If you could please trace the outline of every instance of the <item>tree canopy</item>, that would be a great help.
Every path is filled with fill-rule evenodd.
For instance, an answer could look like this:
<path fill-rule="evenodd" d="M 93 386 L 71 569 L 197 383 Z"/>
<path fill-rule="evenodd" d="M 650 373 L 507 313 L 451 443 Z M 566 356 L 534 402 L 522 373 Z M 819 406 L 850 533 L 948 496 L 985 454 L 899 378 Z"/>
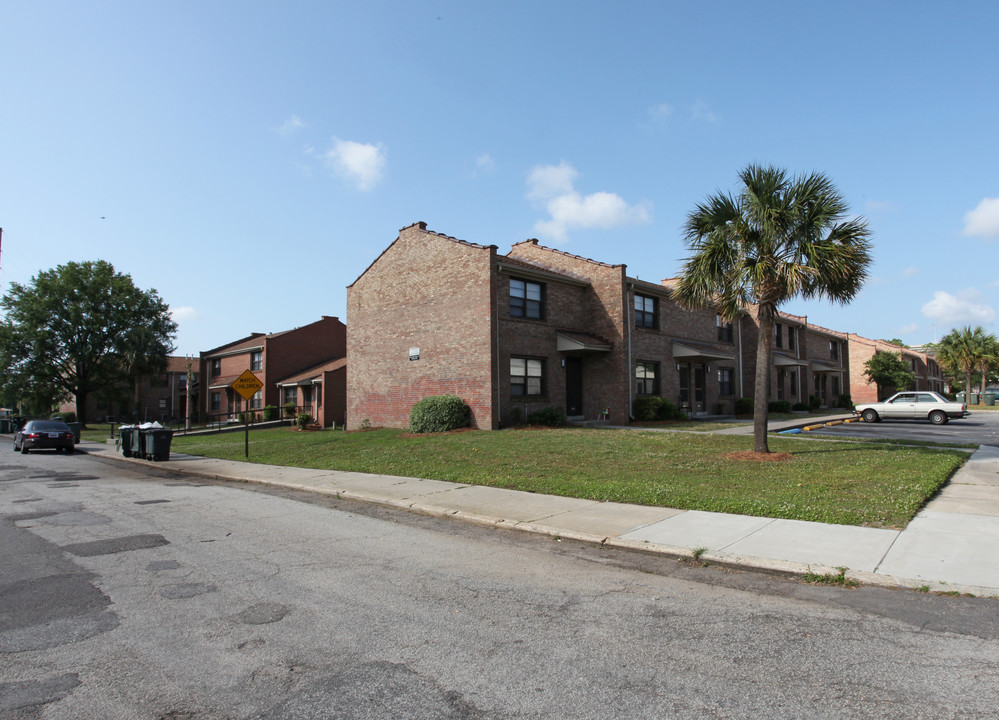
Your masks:
<path fill-rule="evenodd" d="M 714 307 L 727 320 L 734 320 L 742 313 L 754 311 L 759 329 L 754 400 L 754 451 L 768 452 L 766 425 L 770 363 L 775 323 L 780 305 L 793 298 L 824 298 L 844 304 L 854 298 L 866 278 L 870 256 L 869 231 L 865 220 L 847 217 L 848 207 L 830 180 L 819 172 L 792 178 L 782 169 L 752 165 L 739 172 L 742 186 L 738 194 L 717 193 L 698 205 L 685 222 L 685 239 L 692 254 L 687 260 L 674 297 L 685 307 Z"/>
<path fill-rule="evenodd" d="M 944 370 L 956 378 L 963 375 L 965 382 L 965 398 L 971 400 L 971 379 L 973 374 L 981 373 L 981 388 L 983 392 L 986 386 L 988 373 L 999 365 L 999 343 L 993 334 L 985 332 L 981 326 L 974 327 L 967 326 L 951 331 L 936 344 L 937 358 Z"/>
<path fill-rule="evenodd" d="M 879 399 L 883 399 L 886 394 L 885 390 L 890 389 L 904 390 L 914 386 L 915 376 L 903 359 L 901 353 L 877 352 L 864 365 L 864 373 L 867 378 L 878 386 Z"/>
<path fill-rule="evenodd" d="M 176 328 L 168 307 L 153 289 L 143 291 L 136 288 L 130 276 L 117 272 L 109 262 L 99 261 L 71 262 L 37 274 L 29 284 L 11 283 L 9 292 L 0 303 L 6 314 L 0 326 L 0 361 L 5 395 L 33 401 L 42 406 L 75 396 L 79 421 L 85 423 L 88 394 L 125 383 L 136 368 L 163 366 L 167 354 L 173 351 Z"/>

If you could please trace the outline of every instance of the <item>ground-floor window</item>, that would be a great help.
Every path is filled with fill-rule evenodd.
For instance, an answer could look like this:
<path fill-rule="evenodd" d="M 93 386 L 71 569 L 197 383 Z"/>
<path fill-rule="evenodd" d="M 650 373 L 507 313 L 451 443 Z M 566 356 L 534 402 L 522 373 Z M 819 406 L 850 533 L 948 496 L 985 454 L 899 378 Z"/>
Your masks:
<path fill-rule="evenodd" d="M 778 401 L 785 400 L 785 381 L 786 371 L 783 369 L 777 369 L 777 392 L 776 396 Z M 720 378 L 718 382 L 721 382 Z"/>
<path fill-rule="evenodd" d="M 719 384 L 719 394 L 722 396 L 730 396 L 734 394 L 734 368 L 720 368 L 718 372 Z M 779 391 L 782 393 L 782 386 Z"/>
<path fill-rule="evenodd" d="M 511 395 L 516 396 L 540 396 L 542 392 L 543 368 L 543 361 L 538 359 L 511 357 L 510 364 L 511 386 Z"/>
<path fill-rule="evenodd" d="M 283 402 L 284 405 L 297 405 L 297 387 L 292 387 L 285 387 L 283 390 L 284 397 Z"/>
<path fill-rule="evenodd" d="M 659 364 L 652 362 L 638 362 L 636 365 L 636 379 L 637 387 L 636 391 L 638 395 L 659 395 Z"/>
<path fill-rule="evenodd" d="M 221 393 L 217 391 L 213 391 L 210 396 L 210 410 L 217 411 L 221 410 Z"/>
<path fill-rule="evenodd" d="M 837 398 L 840 394 L 840 378 L 837 376 L 833 376 L 831 382 L 832 395 Z"/>
<path fill-rule="evenodd" d="M 790 397 L 797 397 L 797 372 L 792 370 L 789 374 L 790 386 Z"/>

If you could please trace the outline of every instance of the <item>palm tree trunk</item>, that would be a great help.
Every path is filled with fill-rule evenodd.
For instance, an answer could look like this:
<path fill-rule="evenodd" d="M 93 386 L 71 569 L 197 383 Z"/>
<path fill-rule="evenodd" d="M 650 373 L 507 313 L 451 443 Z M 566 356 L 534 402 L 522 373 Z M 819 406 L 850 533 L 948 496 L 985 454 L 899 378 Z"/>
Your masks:
<path fill-rule="evenodd" d="M 757 314 L 759 333 L 757 348 L 757 355 L 754 398 L 754 452 L 761 453 L 769 453 L 767 430 L 768 398 L 769 386 L 769 372 L 775 321 L 773 312 L 766 309 L 761 305 Z"/>

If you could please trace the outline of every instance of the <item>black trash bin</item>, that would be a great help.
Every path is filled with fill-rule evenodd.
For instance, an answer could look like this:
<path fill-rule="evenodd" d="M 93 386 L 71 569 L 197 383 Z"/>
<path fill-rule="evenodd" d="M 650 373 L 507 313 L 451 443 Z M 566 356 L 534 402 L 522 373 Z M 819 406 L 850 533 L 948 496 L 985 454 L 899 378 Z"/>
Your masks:
<path fill-rule="evenodd" d="M 119 430 L 119 440 L 122 453 L 124 457 L 132 457 L 132 434 L 137 430 L 133 427 L 121 427 Z"/>
<path fill-rule="evenodd" d="M 145 446 L 145 453 L 144 457 L 157 461 L 165 461 L 170 459 L 170 447 L 172 439 L 173 431 L 165 428 L 158 428 L 154 429 L 143 430 Z"/>
<path fill-rule="evenodd" d="M 13 432 L 12 423 L 9 419 L 5 418 L 0 418 L 0 434 L 8 434 Z"/>
<path fill-rule="evenodd" d="M 74 442 L 78 445 L 81 441 L 81 433 L 83 424 L 79 422 L 68 422 L 67 424 L 74 433 Z"/>

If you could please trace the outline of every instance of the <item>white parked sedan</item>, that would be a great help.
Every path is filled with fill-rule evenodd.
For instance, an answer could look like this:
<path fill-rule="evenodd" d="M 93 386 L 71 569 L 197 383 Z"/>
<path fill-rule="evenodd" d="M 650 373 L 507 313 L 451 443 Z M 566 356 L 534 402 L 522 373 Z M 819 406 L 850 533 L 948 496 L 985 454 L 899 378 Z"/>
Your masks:
<path fill-rule="evenodd" d="M 962 418 L 970 415 L 965 404 L 950 401 L 935 392 L 927 391 L 908 391 L 898 393 L 883 402 L 856 404 L 854 412 L 862 417 L 865 422 L 873 423 L 882 420 L 905 419 L 925 419 L 935 424 L 941 425 L 947 423 L 952 418 Z"/>

